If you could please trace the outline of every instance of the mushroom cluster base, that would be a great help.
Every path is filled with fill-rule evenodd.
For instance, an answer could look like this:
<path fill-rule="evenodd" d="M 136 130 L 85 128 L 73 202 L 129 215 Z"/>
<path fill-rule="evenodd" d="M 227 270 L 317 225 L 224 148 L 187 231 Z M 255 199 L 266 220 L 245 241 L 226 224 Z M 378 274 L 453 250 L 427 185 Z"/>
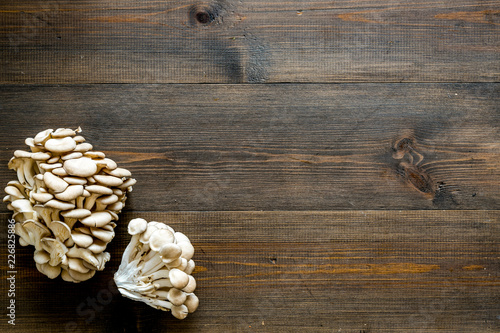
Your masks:
<path fill-rule="evenodd" d="M 115 274 L 114 279 L 120 293 L 124 296 L 136 301 L 141 301 L 157 309 L 171 312 L 174 317 L 182 319 L 197 309 L 199 302 L 198 298 L 194 293 L 196 282 L 192 275 L 195 265 L 193 259 L 194 249 L 188 238 L 183 234 L 175 231 L 166 224 L 154 221 L 149 222 L 140 218 L 129 221 L 128 231 L 132 236 L 131 240 L 123 254 L 121 265 Z"/>

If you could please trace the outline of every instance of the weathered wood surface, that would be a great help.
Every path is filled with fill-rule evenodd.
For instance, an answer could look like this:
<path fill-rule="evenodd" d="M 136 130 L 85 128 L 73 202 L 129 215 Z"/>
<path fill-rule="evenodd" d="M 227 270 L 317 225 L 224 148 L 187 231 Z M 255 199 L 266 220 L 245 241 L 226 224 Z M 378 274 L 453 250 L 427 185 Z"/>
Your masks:
<path fill-rule="evenodd" d="M 31 332 L 42 326 L 45 332 L 299 332 L 489 332 L 499 332 L 500 269 L 497 260 L 500 211 L 306 211 L 302 212 L 221 212 L 125 213 L 116 230 L 118 234 L 110 245 L 112 257 L 105 270 L 89 281 L 78 285 L 48 279 L 37 272 L 32 259 L 33 248 L 17 247 L 17 332 Z M 115 290 L 109 283 L 119 264 L 121 254 L 129 239 L 126 229 L 126 222 L 137 216 L 164 222 L 189 235 L 195 247 L 197 290 L 201 303 L 199 310 L 181 322 L 167 314 L 113 294 Z M 0 220 L 5 221 L 9 215 L 0 213 Z M 7 326 L 4 318 L 0 323 L 2 330 Z M 6 258 L 5 247 L 1 247 L 2 257 Z M 5 260 L 1 260 L 1 268 L 5 271 Z M 91 307 L 94 298 L 96 311 Z M 2 283 L 5 289 L 6 279 L 2 278 Z"/>
<path fill-rule="evenodd" d="M 499 85 L 493 84 L 321 85 L 103 85 L 69 86 L 3 86 L 0 93 L 2 107 L 0 164 L 5 166 L 15 149 L 26 149 L 24 139 L 46 128 L 81 126 L 88 141 L 130 170 L 138 181 L 126 209 L 153 211 L 221 210 L 430 209 L 498 209 L 500 202 L 500 112 Z M 0 167 L 0 176 L 4 183 L 15 177 L 15 171 Z"/>
<path fill-rule="evenodd" d="M 418 1 L 291 1 L 231 0 L 201 1 L 19 0 L 0 3 L 0 167 L 0 188 L 16 175 L 5 166 L 15 149 L 24 149 L 24 139 L 46 128 L 81 126 L 88 141 L 132 172 L 138 181 L 128 200 L 115 238 L 108 248 L 113 257 L 105 269 L 89 281 L 77 285 L 47 279 L 35 269 L 32 248 L 16 247 L 16 327 L 8 326 L 4 300 L 0 330 L 18 332 L 346 332 L 350 333 L 423 332 L 500 332 L 500 130 L 500 1 L 467 0 Z M 129 238 L 125 226 L 131 218 L 140 216 L 165 222 L 188 235 L 195 245 L 200 309 L 183 321 L 118 295 L 111 280 Z M 3 300 L 8 294 L 6 246 L 0 246 Z M 5 225 L 9 217 L 5 205 L 0 205 L 0 221 Z M 1 245 L 6 245 L 6 226 L 0 232 Z"/>
<path fill-rule="evenodd" d="M 445 0 L 441 1 L 358 1 L 346 0 L 331 2 L 310 0 L 285 2 L 220 0 L 207 2 L 110 0 L 82 1 L 19 0 L 2 3 L 0 7 L 0 83 L 184 83 L 299 82 L 498 82 L 500 75 L 500 1 Z"/>

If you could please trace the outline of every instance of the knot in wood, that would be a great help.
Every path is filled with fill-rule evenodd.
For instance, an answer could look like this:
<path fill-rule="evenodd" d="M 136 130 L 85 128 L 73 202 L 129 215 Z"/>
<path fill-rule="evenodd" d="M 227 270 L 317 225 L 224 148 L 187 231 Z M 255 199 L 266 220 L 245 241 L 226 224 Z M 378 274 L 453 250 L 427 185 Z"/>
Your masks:
<path fill-rule="evenodd" d="M 203 25 L 207 25 L 219 19 L 221 15 L 222 9 L 221 4 L 198 4 L 192 6 L 189 11 L 189 18 L 191 25 L 201 24 Z"/>

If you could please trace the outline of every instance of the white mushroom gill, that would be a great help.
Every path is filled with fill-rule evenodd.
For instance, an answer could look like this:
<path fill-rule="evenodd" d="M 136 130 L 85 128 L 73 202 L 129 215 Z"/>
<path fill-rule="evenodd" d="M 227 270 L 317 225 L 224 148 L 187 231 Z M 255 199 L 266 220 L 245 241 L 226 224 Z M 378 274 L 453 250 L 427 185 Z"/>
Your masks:
<path fill-rule="evenodd" d="M 24 140 L 31 151 L 16 150 L 8 165 L 12 169 L 16 171 L 18 180 L 9 182 L 4 190 L 7 194 L 3 200 L 13 212 L 13 217 L 16 221 L 15 232 L 20 236 L 19 243 L 23 246 L 32 245 L 36 248 L 34 257 L 37 269 L 51 279 L 61 275 L 64 281 L 80 282 L 91 278 L 97 270 L 102 270 L 110 257 L 109 252 L 104 252 L 108 243 L 113 239 L 115 223 L 125 204 L 127 192 L 130 192 L 135 181 L 128 170 L 117 167 L 116 163 L 100 152 L 92 151 L 93 147 L 80 135 L 81 129 L 76 130 L 62 128 L 54 130 L 50 129 L 40 132 L 33 138 Z"/>
<path fill-rule="evenodd" d="M 171 312 L 174 317 L 182 319 L 197 309 L 199 302 L 198 298 L 194 293 L 197 284 L 191 274 L 196 266 L 191 258 L 193 254 L 191 250 L 192 246 L 188 238 L 184 234 L 176 233 L 170 226 L 154 221 L 148 222 L 140 217 L 129 221 L 128 231 L 132 236 L 131 240 L 123 254 L 121 263 L 118 270 L 114 275 L 114 279 L 120 293 L 124 296 L 133 300 L 143 302 L 154 308 Z M 189 248 L 188 254 L 183 252 L 183 248 Z M 177 240 L 176 235 L 182 235 Z M 182 243 L 181 247 L 178 243 Z"/>

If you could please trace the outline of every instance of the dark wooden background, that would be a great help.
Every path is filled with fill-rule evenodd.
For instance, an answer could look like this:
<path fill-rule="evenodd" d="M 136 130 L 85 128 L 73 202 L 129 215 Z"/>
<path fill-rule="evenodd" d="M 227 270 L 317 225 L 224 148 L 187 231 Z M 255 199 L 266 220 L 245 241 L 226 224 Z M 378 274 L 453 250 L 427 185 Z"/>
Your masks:
<path fill-rule="evenodd" d="M 2 332 L 332 332 L 500 332 L 500 1 L 443 0 L 439 1 L 249 1 L 20 0 L 0 2 L 0 185 L 16 177 L 6 166 L 15 149 L 24 149 L 24 139 L 44 129 L 81 126 L 87 141 L 130 170 L 137 180 L 109 249 L 113 257 L 104 270 L 89 281 L 76 285 L 46 278 L 35 269 L 31 248 L 16 247 L 16 327 L 7 324 L 7 272 L 6 236 L 9 214 L 4 203 L 1 208 Z M 112 279 L 129 238 L 125 225 L 137 216 L 165 222 L 188 235 L 194 244 L 200 308 L 184 321 L 117 295 Z"/>

